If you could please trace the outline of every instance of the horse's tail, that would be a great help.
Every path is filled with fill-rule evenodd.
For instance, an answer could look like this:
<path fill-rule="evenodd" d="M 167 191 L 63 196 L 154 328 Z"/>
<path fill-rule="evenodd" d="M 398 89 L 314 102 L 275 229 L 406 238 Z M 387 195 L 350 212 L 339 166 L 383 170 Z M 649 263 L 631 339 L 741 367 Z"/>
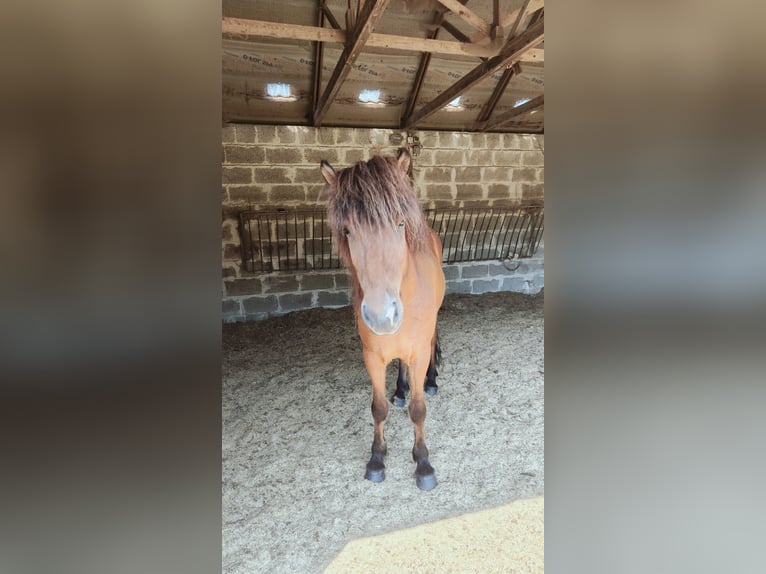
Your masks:
<path fill-rule="evenodd" d="M 435 342 L 433 354 L 433 359 L 434 367 L 442 367 L 442 351 L 439 339 L 438 328 L 435 333 Z"/>

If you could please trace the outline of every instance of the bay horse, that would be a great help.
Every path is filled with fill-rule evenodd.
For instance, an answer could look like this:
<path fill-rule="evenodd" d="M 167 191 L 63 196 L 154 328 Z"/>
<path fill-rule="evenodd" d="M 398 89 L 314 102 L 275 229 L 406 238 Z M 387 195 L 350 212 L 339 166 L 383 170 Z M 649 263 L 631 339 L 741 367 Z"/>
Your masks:
<path fill-rule="evenodd" d="M 337 172 L 327 161 L 321 161 L 321 171 L 327 183 L 322 193 L 327 197 L 328 221 L 342 261 L 349 273 L 357 328 L 362 344 L 364 362 L 372 383 L 372 413 L 374 432 L 370 459 L 366 466 L 365 479 L 379 483 L 385 479 L 384 455 L 388 452 L 383 430 L 389 407 L 385 396 L 386 368 L 391 361 L 398 359 L 400 368 L 396 391 L 391 401 L 403 407 L 405 391 L 410 390 L 409 416 L 414 426 L 413 459 L 416 463 L 416 485 L 423 490 L 432 490 L 437 484 L 434 470 L 429 461 L 424 428 L 426 409 L 424 397 L 427 377 L 429 395 L 436 392 L 436 370 L 441 354 L 436 330 L 437 314 L 445 294 L 445 279 L 442 269 L 442 247 L 438 234 L 429 227 L 408 175 L 411 159 L 409 152 L 404 148 L 396 158 L 377 156 Z"/>

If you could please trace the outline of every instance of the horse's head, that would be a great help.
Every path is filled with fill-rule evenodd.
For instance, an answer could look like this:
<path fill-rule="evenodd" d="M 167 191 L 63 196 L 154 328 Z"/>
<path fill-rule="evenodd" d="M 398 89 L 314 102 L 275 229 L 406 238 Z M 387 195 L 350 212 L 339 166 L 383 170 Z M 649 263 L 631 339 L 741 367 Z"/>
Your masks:
<path fill-rule="evenodd" d="M 420 249 L 425 240 L 426 222 L 407 174 L 411 159 L 408 151 L 402 151 L 397 159 L 378 156 L 337 172 L 325 160 L 321 164 L 321 171 L 327 183 L 328 213 L 333 235 L 344 263 L 355 276 L 361 290 L 360 316 L 366 325 L 377 335 L 394 334 L 400 329 L 404 314 L 400 291 L 403 279 L 407 271 L 408 251 Z"/>

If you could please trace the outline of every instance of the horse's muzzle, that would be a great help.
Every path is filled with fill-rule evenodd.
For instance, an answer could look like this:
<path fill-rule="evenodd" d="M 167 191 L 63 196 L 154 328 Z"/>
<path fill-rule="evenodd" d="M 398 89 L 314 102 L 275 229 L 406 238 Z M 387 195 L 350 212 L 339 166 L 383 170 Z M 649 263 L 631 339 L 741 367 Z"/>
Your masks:
<path fill-rule="evenodd" d="M 374 309 L 367 304 L 366 297 L 361 304 L 361 315 L 364 322 L 372 331 L 375 335 L 388 335 L 395 334 L 399 329 L 401 325 L 403 317 L 403 309 L 401 299 L 392 297 L 386 292 L 383 304 L 379 309 Z"/>

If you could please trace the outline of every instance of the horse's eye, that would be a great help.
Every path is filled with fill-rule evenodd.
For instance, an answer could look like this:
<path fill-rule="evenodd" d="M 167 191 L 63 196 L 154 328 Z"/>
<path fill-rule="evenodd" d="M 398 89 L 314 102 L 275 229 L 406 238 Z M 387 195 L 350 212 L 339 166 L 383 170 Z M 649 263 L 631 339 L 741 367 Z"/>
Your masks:
<path fill-rule="evenodd" d="M 403 221 L 401 221 L 398 225 L 399 228 L 403 228 L 405 226 L 405 222 Z"/>
<path fill-rule="evenodd" d="M 348 236 L 350 232 L 348 228 L 346 227 L 344 227 L 343 230 L 344 235 Z"/>

